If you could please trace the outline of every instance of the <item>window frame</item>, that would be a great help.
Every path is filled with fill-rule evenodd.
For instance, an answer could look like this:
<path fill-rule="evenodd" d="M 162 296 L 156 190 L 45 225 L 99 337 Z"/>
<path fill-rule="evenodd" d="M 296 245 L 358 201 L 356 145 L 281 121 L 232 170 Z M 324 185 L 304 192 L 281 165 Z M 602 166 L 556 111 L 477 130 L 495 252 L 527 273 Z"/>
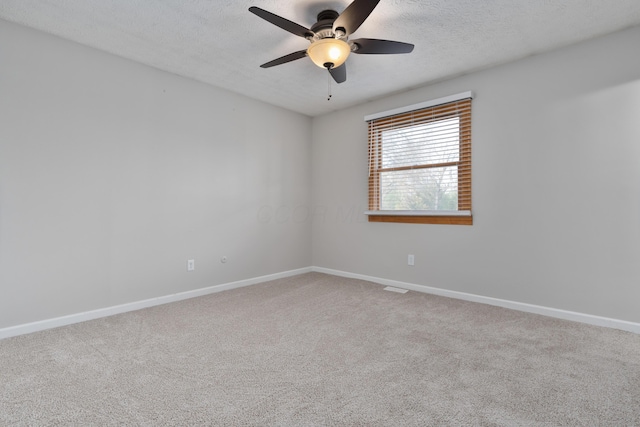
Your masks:
<path fill-rule="evenodd" d="M 473 217 L 471 213 L 471 103 L 473 95 L 470 91 L 459 94 L 385 112 L 371 115 L 365 117 L 369 127 L 368 146 L 369 177 L 368 181 L 369 195 L 369 210 L 365 212 L 370 222 L 469 225 L 473 225 Z M 454 211 L 433 210 L 429 211 L 413 210 L 400 211 L 394 210 L 380 210 L 380 200 L 381 194 L 379 190 L 381 173 L 417 169 L 428 169 L 448 166 L 458 166 L 458 209 Z M 459 117 L 459 142 L 458 161 L 383 168 L 383 155 L 378 155 L 382 150 L 382 140 L 380 136 L 382 132 L 390 129 L 435 122 L 448 119 L 454 117 Z M 460 111 L 451 110 L 452 105 L 461 102 L 468 103 L 468 106 Z M 416 114 L 424 115 L 423 118 L 413 123 L 409 120 Z M 400 122 L 399 127 L 392 124 Z"/>

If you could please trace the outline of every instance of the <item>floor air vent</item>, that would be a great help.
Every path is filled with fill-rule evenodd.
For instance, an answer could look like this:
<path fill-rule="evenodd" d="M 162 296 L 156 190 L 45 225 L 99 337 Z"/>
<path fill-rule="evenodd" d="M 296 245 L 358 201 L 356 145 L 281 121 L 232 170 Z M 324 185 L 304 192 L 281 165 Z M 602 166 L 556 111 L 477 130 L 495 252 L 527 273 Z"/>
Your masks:
<path fill-rule="evenodd" d="M 388 286 L 384 288 L 384 290 L 394 292 L 401 293 L 403 294 L 409 291 L 408 290 L 389 286 Z"/>

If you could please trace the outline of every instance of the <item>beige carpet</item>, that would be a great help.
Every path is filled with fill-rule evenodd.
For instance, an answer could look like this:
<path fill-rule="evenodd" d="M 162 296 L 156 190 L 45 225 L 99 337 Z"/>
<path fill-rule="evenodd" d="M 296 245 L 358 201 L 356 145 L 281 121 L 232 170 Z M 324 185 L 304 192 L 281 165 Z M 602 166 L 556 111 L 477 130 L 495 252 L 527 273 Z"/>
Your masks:
<path fill-rule="evenodd" d="M 303 426 L 307 425 L 420 426 L 430 425 L 571 426 L 640 426 L 640 335 L 413 292 L 401 294 L 386 291 L 378 284 L 312 273 L 0 341 L 0 425 L 254 425 Z"/>

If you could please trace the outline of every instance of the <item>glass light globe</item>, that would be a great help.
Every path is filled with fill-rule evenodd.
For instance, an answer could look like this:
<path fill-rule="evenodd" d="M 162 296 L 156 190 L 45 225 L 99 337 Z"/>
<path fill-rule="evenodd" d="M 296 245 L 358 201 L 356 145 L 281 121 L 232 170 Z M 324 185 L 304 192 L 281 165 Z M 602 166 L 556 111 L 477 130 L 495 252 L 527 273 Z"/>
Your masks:
<path fill-rule="evenodd" d="M 345 62 L 351 51 L 349 44 L 342 40 L 331 38 L 326 38 L 315 41 L 311 44 L 307 50 L 307 54 L 316 65 L 322 68 L 336 68 L 340 66 Z"/>

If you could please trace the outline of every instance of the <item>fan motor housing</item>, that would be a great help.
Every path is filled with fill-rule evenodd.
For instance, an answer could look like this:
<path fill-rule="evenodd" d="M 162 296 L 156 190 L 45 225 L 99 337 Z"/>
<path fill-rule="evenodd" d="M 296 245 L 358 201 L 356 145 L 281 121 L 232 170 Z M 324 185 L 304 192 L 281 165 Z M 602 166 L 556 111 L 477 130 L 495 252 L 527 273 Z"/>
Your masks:
<path fill-rule="evenodd" d="M 317 39 L 332 37 L 334 36 L 333 31 L 333 25 L 334 21 L 338 18 L 339 14 L 337 11 L 331 10 L 325 10 L 318 13 L 317 18 L 318 21 L 309 29 L 316 35 Z"/>

